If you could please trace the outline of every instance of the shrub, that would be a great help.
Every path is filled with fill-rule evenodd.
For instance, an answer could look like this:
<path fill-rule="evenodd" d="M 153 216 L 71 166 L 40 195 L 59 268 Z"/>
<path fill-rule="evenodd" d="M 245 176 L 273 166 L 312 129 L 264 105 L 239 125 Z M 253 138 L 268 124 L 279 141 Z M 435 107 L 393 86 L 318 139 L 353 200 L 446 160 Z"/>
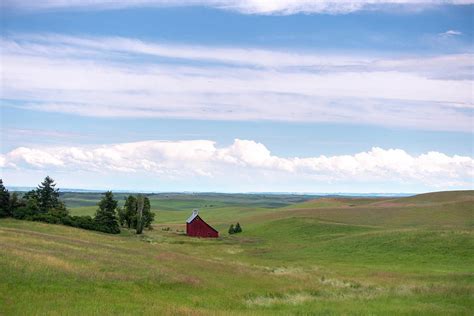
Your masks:
<path fill-rule="evenodd" d="M 237 223 L 235 226 L 235 228 L 233 224 L 230 225 L 228 232 L 229 234 L 233 234 L 242 232 L 242 227 L 241 229 L 240 223 Z"/>
<path fill-rule="evenodd" d="M 49 213 L 45 214 L 35 214 L 30 217 L 30 220 L 35 221 L 43 222 L 53 224 L 60 224 L 61 222 L 61 218 Z"/>
<path fill-rule="evenodd" d="M 12 214 L 15 219 L 20 219 L 20 220 L 24 219 L 31 218 L 35 213 L 32 209 L 27 206 L 21 206 L 23 207 L 19 207 L 13 210 L 13 214 Z"/>
<path fill-rule="evenodd" d="M 94 230 L 97 231 L 97 225 L 93 218 L 90 216 L 67 216 L 61 219 L 61 220 L 64 225 L 90 230 Z"/>
<path fill-rule="evenodd" d="M 241 224 L 237 222 L 237 223 L 234 230 L 236 232 L 234 233 L 238 233 L 242 232 L 242 230 L 240 225 Z"/>

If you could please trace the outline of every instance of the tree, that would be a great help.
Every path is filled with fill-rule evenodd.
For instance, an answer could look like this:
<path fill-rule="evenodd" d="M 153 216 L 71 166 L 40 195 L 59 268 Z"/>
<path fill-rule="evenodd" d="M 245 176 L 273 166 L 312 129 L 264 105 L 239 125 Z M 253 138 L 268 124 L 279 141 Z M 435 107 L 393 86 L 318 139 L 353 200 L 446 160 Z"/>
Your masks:
<path fill-rule="evenodd" d="M 19 201 L 17 206 L 14 208 L 12 208 L 12 214 L 14 218 L 19 219 L 31 219 L 31 217 L 37 214 L 40 214 L 41 212 L 39 205 L 39 200 L 37 190 L 31 190 L 24 194 L 23 198 Z"/>
<path fill-rule="evenodd" d="M 0 217 L 6 217 L 11 216 L 10 199 L 10 194 L 3 184 L 3 180 L 1 178 L 0 181 Z"/>
<path fill-rule="evenodd" d="M 26 205 L 24 200 L 19 198 L 17 192 L 13 192 L 10 197 L 10 202 L 9 200 L 10 206 L 10 213 L 12 216 L 16 209 L 18 209 L 19 207 L 23 207 Z"/>
<path fill-rule="evenodd" d="M 144 198 L 142 195 L 138 195 L 136 201 L 137 199 L 137 206 L 136 225 L 136 233 L 138 234 L 142 234 L 144 225 L 143 220 L 143 214 L 144 202 Z"/>
<path fill-rule="evenodd" d="M 126 199 L 124 207 L 124 220 L 126 223 L 128 228 L 134 228 L 135 226 L 136 221 L 137 205 L 137 200 L 133 195 L 129 195 Z"/>
<path fill-rule="evenodd" d="M 240 225 L 237 221 L 237 223 L 234 230 L 235 230 L 235 233 L 239 233 L 243 231 L 242 230 Z"/>
<path fill-rule="evenodd" d="M 55 184 L 53 179 L 47 176 L 43 181 L 38 187 L 37 189 L 38 205 L 41 213 L 47 213 L 55 209 L 62 209 L 65 207 L 59 199 L 59 189 L 55 188 L 56 184 Z"/>
<path fill-rule="evenodd" d="M 228 231 L 229 234 L 234 234 L 235 233 L 235 229 L 233 224 L 231 224 Z"/>
<path fill-rule="evenodd" d="M 69 213 L 65 205 L 62 201 L 59 201 L 57 205 L 54 208 L 50 209 L 48 213 L 56 217 L 62 218 L 63 217 L 68 216 Z"/>
<path fill-rule="evenodd" d="M 149 198 L 145 196 L 139 195 L 136 196 L 130 195 L 126 198 L 124 207 L 119 214 L 119 220 L 123 226 L 126 222 L 127 228 L 132 228 L 137 230 L 137 234 L 141 234 L 144 228 L 151 229 L 151 224 L 154 220 L 155 214 L 151 210 L 151 206 Z"/>
<path fill-rule="evenodd" d="M 151 225 L 154 220 L 156 214 L 151 211 L 151 206 L 150 201 L 148 197 L 144 197 L 143 219 L 143 224 L 145 228 L 152 229 Z"/>
<path fill-rule="evenodd" d="M 94 220 L 97 226 L 97 230 L 108 233 L 118 234 L 120 231 L 116 216 L 116 210 L 118 203 L 114 198 L 112 191 L 107 191 L 104 196 L 98 204 L 99 208 L 96 213 Z"/>
<path fill-rule="evenodd" d="M 117 207 L 117 215 L 119 224 L 122 228 L 124 226 L 126 222 L 126 218 L 125 209 L 121 208 L 122 207 Z"/>

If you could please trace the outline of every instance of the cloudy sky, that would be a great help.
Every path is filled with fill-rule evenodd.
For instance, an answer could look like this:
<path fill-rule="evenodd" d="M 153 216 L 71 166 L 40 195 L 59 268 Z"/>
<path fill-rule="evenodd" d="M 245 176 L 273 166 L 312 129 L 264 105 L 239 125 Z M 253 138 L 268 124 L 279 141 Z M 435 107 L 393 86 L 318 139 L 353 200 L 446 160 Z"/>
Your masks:
<path fill-rule="evenodd" d="M 411 0 L 310 1 L 268 0 L 51 0 L 47 1 L 7 0 L 1 2 L 2 36 L 0 44 L 1 82 L 0 90 L 1 124 L 0 162 L 2 179 L 9 186 L 35 186 L 46 174 L 54 177 L 61 187 L 157 191 L 290 192 L 421 192 L 439 190 L 474 189 L 473 88 L 474 53 L 473 30 L 474 0 L 417 1 Z"/>

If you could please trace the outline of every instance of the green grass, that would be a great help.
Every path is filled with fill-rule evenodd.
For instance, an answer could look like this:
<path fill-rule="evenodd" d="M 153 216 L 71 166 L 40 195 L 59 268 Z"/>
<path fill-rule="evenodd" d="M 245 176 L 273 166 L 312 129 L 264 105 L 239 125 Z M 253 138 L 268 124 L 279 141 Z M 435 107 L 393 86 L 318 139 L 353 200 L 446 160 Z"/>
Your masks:
<path fill-rule="evenodd" d="M 474 209 L 473 191 L 461 193 L 438 193 L 428 196 L 393 199 L 336 199 L 305 201 L 278 199 L 279 208 L 270 207 L 271 201 L 242 196 L 229 198 L 204 197 L 179 199 L 175 196 L 167 207 L 162 196 L 152 206 L 158 217 L 154 229 L 139 237 L 126 230 L 115 236 L 57 225 L 4 219 L 0 220 L 0 315 L 89 315 L 106 314 L 151 315 L 278 315 L 298 314 L 349 315 L 471 315 L 474 307 Z M 195 239 L 183 235 L 184 221 L 196 203 L 213 207 L 201 207 L 201 216 L 222 232 L 219 239 Z M 96 207 L 88 205 L 70 209 L 74 215 L 94 214 Z M 238 221 L 243 225 L 243 233 L 229 236 L 226 232 L 229 225 Z M 171 231 L 162 231 L 163 227 L 170 227 Z"/>

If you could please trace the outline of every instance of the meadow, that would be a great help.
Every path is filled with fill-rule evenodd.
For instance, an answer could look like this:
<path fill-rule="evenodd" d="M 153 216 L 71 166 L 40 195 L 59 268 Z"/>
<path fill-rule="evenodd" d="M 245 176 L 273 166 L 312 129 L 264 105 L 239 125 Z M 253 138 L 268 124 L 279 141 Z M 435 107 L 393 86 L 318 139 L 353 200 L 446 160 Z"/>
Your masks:
<path fill-rule="evenodd" d="M 401 198 L 354 198 L 264 194 L 251 195 L 209 194 L 150 194 L 151 206 L 157 217 L 152 229 L 140 237 L 125 229 L 119 235 L 110 235 L 58 225 L 7 219 L 0 219 L 0 315 L 90 315 L 107 314 L 150 315 L 439 315 L 472 315 L 474 306 L 474 190 L 431 193 Z M 184 235 L 185 223 L 193 208 L 199 208 L 201 217 L 220 231 L 219 239 L 190 238 Z M 95 193 L 68 193 L 61 194 L 72 215 L 93 215 L 100 195 Z M 244 232 L 232 236 L 227 233 L 228 225 L 240 222 Z M 122 204 L 125 194 L 117 194 Z"/>

